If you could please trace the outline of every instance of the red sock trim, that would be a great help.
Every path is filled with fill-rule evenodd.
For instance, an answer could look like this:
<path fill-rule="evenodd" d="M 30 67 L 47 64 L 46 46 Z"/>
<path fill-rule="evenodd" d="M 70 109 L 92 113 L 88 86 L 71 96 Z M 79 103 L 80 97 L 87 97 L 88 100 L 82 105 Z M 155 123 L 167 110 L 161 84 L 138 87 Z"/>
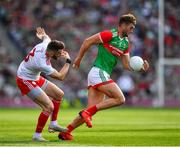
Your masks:
<path fill-rule="evenodd" d="M 69 125 L 67 126 L 68 130 L 67 132 L 70 133 L 74 130 L 74 127 L 71 125 Z"/>
<path fill-rule="evenodd" d="M 39 116 L 38 121 L 36 128 L 36 132 L 39 133 L 41 133 L 49 117 L 50 113 L 45 111 L 42 111 Z"/>
<path fill-rule="evenodd" d="M 89 112 L 92 117 L 97 111 L 98 111 L 96 105 L 93 106 L 88 108 L 86 111 Z"/>
<path fill-rule="evenodd" d="M 57 120 L 57 118 L 60 106 L 60 101 L 54 100 L 52 100 L 54 107 L 54 108 L 53 112 L 51 116 L 51 120 L 53 121 Z"/>

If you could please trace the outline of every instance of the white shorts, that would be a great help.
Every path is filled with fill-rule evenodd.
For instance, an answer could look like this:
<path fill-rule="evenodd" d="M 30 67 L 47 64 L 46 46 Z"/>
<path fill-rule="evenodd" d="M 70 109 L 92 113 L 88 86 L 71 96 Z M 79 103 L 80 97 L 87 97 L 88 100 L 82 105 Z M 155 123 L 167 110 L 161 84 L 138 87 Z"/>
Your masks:
<path fill-rule="evenodd" d="M 93 87 L 91 88 L 96 88 L 100 86 L 114 82 L 110 77 L 110 75 L 105 71 L 97 67 L 92 67 L 92 68 L 89 73 L 88 76 L 88 88 Z"/>

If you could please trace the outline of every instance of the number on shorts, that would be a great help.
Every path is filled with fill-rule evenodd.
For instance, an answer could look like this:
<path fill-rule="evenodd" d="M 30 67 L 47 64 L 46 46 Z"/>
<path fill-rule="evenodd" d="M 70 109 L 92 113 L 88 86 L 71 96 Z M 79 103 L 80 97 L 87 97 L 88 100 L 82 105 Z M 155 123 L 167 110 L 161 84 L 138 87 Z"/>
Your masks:
<path fill-rule="evenodd" d="M 28 61 L 31 55 L 33 58 L 36 48 L 34 48 L 26 57 L 24 60 L 25 62 L 29 62 Z"/>

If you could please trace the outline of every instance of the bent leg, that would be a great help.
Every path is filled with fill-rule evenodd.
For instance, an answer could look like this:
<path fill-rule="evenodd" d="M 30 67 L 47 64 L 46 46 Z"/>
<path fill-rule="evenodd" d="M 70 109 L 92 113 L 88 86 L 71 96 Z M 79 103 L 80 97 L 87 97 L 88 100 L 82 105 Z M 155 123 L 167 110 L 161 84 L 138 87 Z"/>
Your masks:
<path fill-rule="evenodd" d="M 81 112 L 81 115 L 82 117 L 85 121 L 88 127 L 91 128 L 92 126 L 92 118 L 91 118 L 97 111 L 110 108 L 113 107 L 123 104 L 125 101 L 124 95 L 123 94 L 120 89 L 117 85 L 117 84 L 113 82 L 114 83 L 111 83 L 99 86 L 98 88 L 97 86 L 97 90 L 109 97 L 108 99 L 105 99 L 93 106 L 92 106 L 85 110 Z"/>
<path fill-rule="evenodd" d="M 51 115 L 51 120 L 48 130 L 51 134 L 51 132 L 55 132 L 55 130 L 57 130 L 61 132 L 67 131 L 67 129 L 62 127 L 59 125 L 58 124 L 57 120 L 58 114 L 62 100 L 62 98 L 64 94 L 64 92 L 58 87 L 54 84 L 52 82 L 48 81 L 47 87 L 44 90 L 46 93 L 51 99 L 54 106 L 54 109 Z"/>
<path fill-rule="evenodd" d="M 52 112 L 54 108 L 52 103 L 48 96 L 45 93 L 41 88 L 37 86 L 38 87 L 36 87 L 30 91 L 27 95 L 29 97 L 37 104 L 42 108 L 42 112 L 40 113 L 36 127 L 36 129 L 35 133 L 33 137 L 33 141 L 46 141 L 41 135 L 41 134 L 46 123 L 49 117 L 49 116 Z"/>
<path fill-rule="evenodd" d="M 43 89 L 46 94 L 50 97 L 58 101 L 61 101 L 63 96 L 64 96 L 64 92 L 57 86 L 53 83 L 49 81 L 48 82 L 48 83 L 45 89 Z"/>
<path fill-rule="evenodd" d="M 52 98 L 52 101 L 54 106 L 54 110 L 51 117 L 51 121 L 54 121 L 55 124 L 57 119 L 57 118 L 60 106 L 62 101 L 62 97 L 64 96 L 64 92 L 58 87 L 54 84 L 52 82 L 48 81 L 48 85 L 47 86 L 45 90 L 44 88 L 45 93 L 50 97 Z"/>
<path fill-rule="evenodd" d="M 37 133 L 41 133 L 48 119 L 50 114 L 52 113 L 54 108 L 52 103 L 48 96 L 42 91 L 41 91 L 40 95 L 34 98 L 33 101 L 37 104 L 42 108 L 42 111 L 40 115 L 39 116 L 37 125 L 36 130 Z"/>
<path fill-rule="evenodd" d="M 96 104 L 101 102 L 103 99 L 104 98 L 104 94 L 95 89 L 91 87 L 88 89 L 88 107 L 90 107 Z M 71 123 L 67 126 L 68 130 L 68 133 L 71 133 L 74 129 L 78 127 L 84 123 L 84 119 L 78 115 L 72 122 L 73 123 Z"/>
<path fill-rule="evenodd" d="M 90 87 L 88 91 L 88 108 L 99 103 L 103 100 L 104 96 L 105 95 L 101 92 L 100 92 L 97 90 L 91 87 Z M 78 116 L 73 120 L 73 122 L 71 124 L 72 127 L 75 128 L 79 127 L 80 125 L 84 123 L 84 119 L 82 117 Z"/>
<path fill-rule="evenodd" d="M 98 86 L 98 90 L 105 94 L 105 95 L 109 97 L 110 98 L 106 99 L 103 101 L 97 104 L 96 106 L 98 110 L 108 109 L 109 108 L 121 105 L 125 103 L 125 98 L 122 92 L 119 87 L 118 87 L 116 83 L 113 82 L 113 83 L 108 84 L 100 86 L 99 88 Z"/>

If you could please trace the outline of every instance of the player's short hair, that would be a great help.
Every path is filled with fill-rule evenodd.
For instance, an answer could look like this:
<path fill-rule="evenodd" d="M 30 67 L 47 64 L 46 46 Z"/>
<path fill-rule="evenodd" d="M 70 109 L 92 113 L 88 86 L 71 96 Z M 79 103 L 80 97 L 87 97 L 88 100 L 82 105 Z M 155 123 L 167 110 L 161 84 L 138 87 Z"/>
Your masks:
<path fill-rule="evenodd" d="M 134 15 L 130 13 L 122 15 L 119 19 L 119 26 L 124 23 L 128 24 L 131 23 L 135 25 L 136 25 L 136 19 Z"/>
<path fill-rule="evenodd" d="M 52 41 L 48 44 L 47 49 L 48 50 L 57 51 L 65 48 L 65 44 L 61 41 L 55 40 L 50 40 Z"/>

